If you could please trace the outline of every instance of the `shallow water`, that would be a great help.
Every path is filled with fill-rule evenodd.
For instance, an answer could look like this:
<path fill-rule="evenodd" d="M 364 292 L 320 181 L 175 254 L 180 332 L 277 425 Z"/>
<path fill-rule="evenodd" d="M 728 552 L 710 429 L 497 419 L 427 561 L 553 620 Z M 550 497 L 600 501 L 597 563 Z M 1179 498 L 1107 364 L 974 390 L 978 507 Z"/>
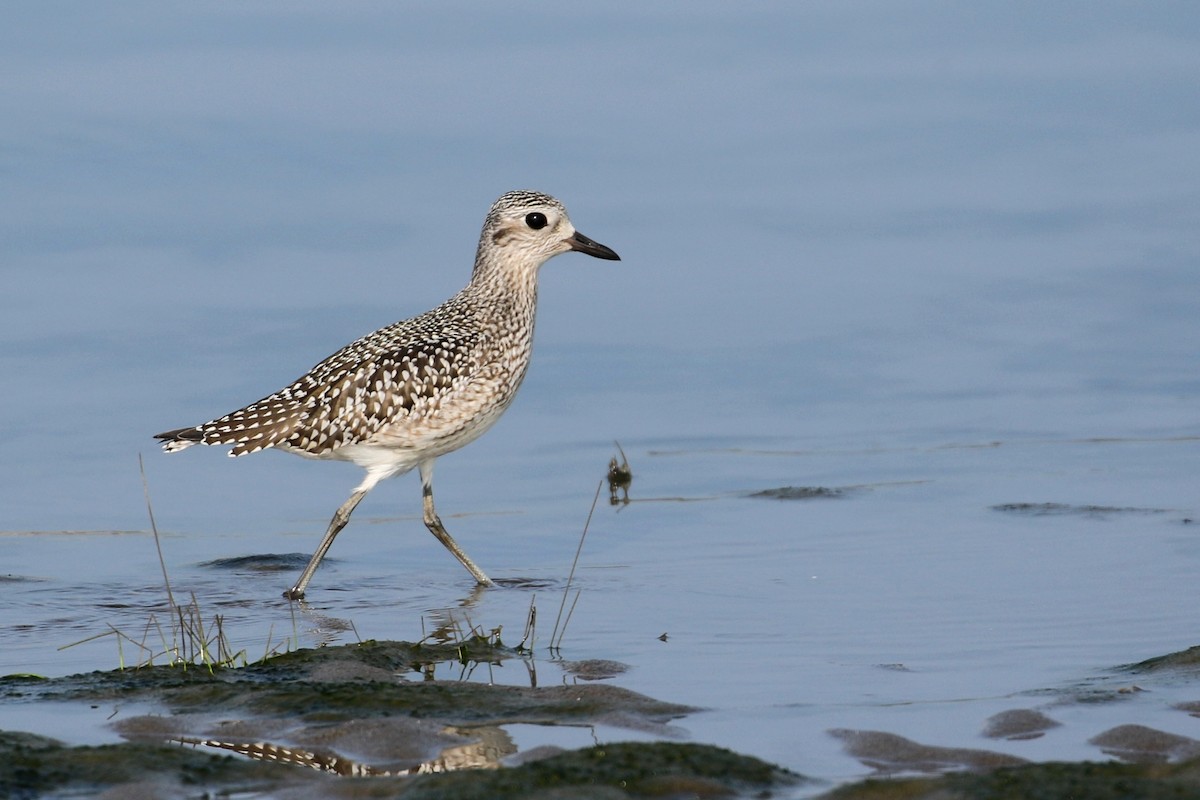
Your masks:
<path fill-rule="evenodd" d="M 0 135 L 6 288 L 0 295 L 0 436 L 0 671 L 59 675 L 118 666 L 113 637 L 57 649 L 116 627 L 138 640 L 165 597 L 137 467 L 141 452 L 175 596 L 195 599 L 253 659 L 275 645 L 421 638 L 448 615 L 516 641 L 535 602 L 539 685 L 572 680 L 545 652 L 580 532 L 618 439 L 635 474 L 628 505 L 597 507 L 573 584 L 582 591 L 561 647 L 564 659 L 611 659 L 631 668 L 611 681 L 661 700 L 709 708 L 678 722 L 686 734 L 834 781 L 869 773 L 827 730 L 885 730 L 928 744 L 995 749 L 1034 759 L 1102 758 L 1088 738 L 1130 721 L 1193 736 L 1196 720 L 1170 706 L 1198 698 L 1189 682 L 1161 681 L 1112 703 L 1061 703 L 1070 689 L 1131 683 L 1109 668 L 1196 644 L 1200 452 L 1196 369 L 1200 332 L 1197 23 L 1191 10 L 1089 8 L 1086 17 L 1046 19 L 1032 4 L 987 12 L 863 3 L 822 10 L 779 5 L 748 14 L 699 5 L 687 21 L 616 5 L 581 25 L 481 12 L 477 30 L 365 8 L 332 21 L 315 10 L 280 19 L 215 11 L 91 21 L 67 37 L 52 15 L 26 12 L 4 52 L 0 101 L 12 123 Z M 545 268 L 535 365 L 516 405 L 488 436 L 437 464 L 438 509 L 461 545 L 494 577 L 518 584 L 482 592 L 422 528 L 416 477 L 381 484 L 363 503 L 296 612 L 281 597 L 359 472 L 271 453 L 231 461 L 215 450 L 159 455 L 150 434 L 216 416 L 271 391 L 356 335 L 439 302 L 464 281 L 480 218 L 495 194 L 529 184 L 560 195 L 581 230 L 623 254 L 617 265 L 566 255 Z M 95 710 L 57 726 L 37 707 L 0 707 L 0 725 L 90 742 L 107 735 Z M 997 743 L 979 736 L 991 714 L 1036 706 L 1064 725 L 1035 740 Z M 525 79 L 496 87 L 497 64 L 520 75 L 550 59 L 545 97 L 529 98 Z M 296 553 L 279 572 L 205 565 L 218 558 Z M 840 490 L 834 498 L 780 499 L 750 495 L 791 486 Z M 530 670 L 509 661 L 471 679 L 528 684 Z M 523 749 L 548 740 L 524 728 L 512 734 Z"/>
<path fill-rule="evenodd" d="M 1194 684 L 1169 680 L 1118 702 L 1082 704 L 1071 700 L 1080 683 L 1114 690 L 1134 683 L 1109 667 L 1189 646 L 1197 615 L 1187 598 L 1200 548 L 1186 510 L 1163 500 L 1186 497 L 1191 441 L 1030 442 L 858 452 L 683 450 L 656 455 L 623 441 L 635 473 L 630 505 L 596 509 L 574 583 L 581 593 L 560 651 L 566 659 L 604 658 L 630 665 L 611 681 L 657 698 L 710 709 L 677 722 L 685 736 L 751 753 L 810 775 L 838 780 L 865 772 L 826 731 L 837 728 L 886 730 L 926 743 L 995 749 L 1034 759 L 1101 758 L 1086 740 L 1115 725 L 1136 722 L 1187 736 L 1196 720 L 1170 706 L 1197 698 Z M 279 594 L 296 570 L 261 572 L 202 566 L 212 553 L 293 552 L 318 534 L 289 531 L 164 536 L 162 541 L 176 596 L 196 596 L 207 614 L 222 614 L 226 633 L 253 658 L 289 636 L 301 646 L 369 638 L 417 639 L 450 617 L 462 628 L 504 626 L 504 640 L 518 642 L 530 603 L 537 604 L 537 660 L 531 665 L 439 665 L 437 677 L 544 686 L 572 680 L 546 649 L 589 496 L 584 485 L 515 515 L 511 502 L 452 521 L 464 545 L 501 580 L 521 579 L 535 585 L 479 591 L 413 518 L 360 517 L 339 542 L 296 618 Z M 144 534 L 38 534 L 6 537 L 17 573 L 54 560 L 64 549 L 115 565 L 101 578 L 81 572 L 5 584 L 10 617 L 23 623 L 5 628 L 4 671 L 65 672 L 116 666 L 117 648 L 111 637 L 59 652 L 54 647 L 115 626 L 138 639 L 152 611 L 164 625 L 161 582 L 151 537 Z M 1038 740 L 996 743 L 979 736 L 988 717 L 1001 710 L 1037 706 L 1064 725 Z M 853 487 L 837 498 L 786 500 L 746 497 L 746 491 L 792 485 L 814 472 L 830 479 L 818 485 Z M 990 506 L 1046 498 L 1122 508 L 1002 511 Z M 4 727 L 47 731 L 41 707 L 0 709 Z M 512 734 L 521 750 L 546 742 L 571 745 L 581 734 L 525 729 Z M 589 460 L 603 473 L 601 446 L 564 447 L 558 469 Z M 546 492 L 553 470 L 515 482 Z M 615 728 L 593 732 L 600 742 L 627 739 L 630 732 Z M 91 742 L 74 723 L 56 735 Z M 870 482 L 838 481 L 851 473 Z"/>

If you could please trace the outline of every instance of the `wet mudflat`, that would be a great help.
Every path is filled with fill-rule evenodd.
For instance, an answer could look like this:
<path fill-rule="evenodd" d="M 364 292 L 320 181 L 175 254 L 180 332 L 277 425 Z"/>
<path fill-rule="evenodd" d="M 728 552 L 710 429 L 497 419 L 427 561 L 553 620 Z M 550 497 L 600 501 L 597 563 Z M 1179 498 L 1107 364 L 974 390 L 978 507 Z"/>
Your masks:
<path fill-rule="evenodd" d="M 1134 724 L 1118 726 L 1091 739 L 1115 763 L 1036 763 L 996 750 L 930 745 L 881 731 L 835 729 L 827 732 L 854 757 L 886 779 L 872 779 L 835 788 L 758 759 L 713 746 L 680 741 L 686 734 L 672 724 L 700 710 L 652 699 L 609 684 L 585 681 L 540 688 L 418 679 L 442 661 L 469 668 L 531 658 L 527 650 L 507 648 L 497 638 L 477 637 L 443 645 L 371 642 L 289 652 L 240 668 L 195 665 L 149 666 L 51 679 L 13 675 L 0 681 L 0 704 L 48 708 L 55 705 L 110 709 L 107 723 L 122 743 L 73 746 L 55 738 L 17 731 L 0 731 L 0 789 L 6 797 L 77 796 L 165 797 L 172 796 L 491 798 L 522 797 L 696 797 L 953 798 L 998 797 L 1183 798 L 1200 796 L 1200 741 Z M 571 750 L 549 745 L 520 751 L 507 729 L 518 725 L 600 727 L 641 732 L 653 741 L 612 742 Z M 1147 682 L 1195 682 L 1200 676 L 1200 647 L 1112 670 L 1118 675 Z M 988 740 L 1035 740 L 1061 724 L 1036 709 L 1010 709 L 989 719 L 981 735 Z M 1119 689 L 1076 686 L 1041 698 L 1043 708 L 1116 702 L 1145 688 L 1132 683 Z M 612 665 L 575 664 L 574 673 L 611 675 Z M 1200 714 L 1200 701 L 1176 706 L 1182 713 Z"/>
<path fill-rule="evenodd" d="M 524 797 L 545 789 L 584 789 L 583 796 L 613 796 L 603 786 L 635 796 L 659 796 L 687 791 L 723 794 L 795 785 L 799 777 L 760 761 L 709 746 L 659 742 L 602 745 L 569 753 L 558 747 L 520 754 L 503 727 L 513 725 L 610 726 L 670 737 L 669 723 L 694 709 L 653 700 L 613 686 L 590 683 L 534 689 L 449 681 L 402 681 L 396 676 L 417 673 L 448 657 L 465 666 L 521 657 L 498 643 L 480 639 L 443 647 L 370 642 L 295 652 L 239 669 L 166 666 L 81 675 L 62 679 L 8 678 L 0 686 L 3 702 L 82 704 L 111 706 L 117 719 L 110 724 L 126 743 L 74 748 L 48 738 L 8 731 L 1 739 L 5 765 L 0 768 L 0 788 L 8 798 L 110 791 L 128 797 L 137 792 L 175 796 L 211 792 L 280 796 Z M 126 704 L 153 709 L 153 713 L 132 715 L 115 712 Z M 245 758 L 223 757 L 231 751 Z"/>

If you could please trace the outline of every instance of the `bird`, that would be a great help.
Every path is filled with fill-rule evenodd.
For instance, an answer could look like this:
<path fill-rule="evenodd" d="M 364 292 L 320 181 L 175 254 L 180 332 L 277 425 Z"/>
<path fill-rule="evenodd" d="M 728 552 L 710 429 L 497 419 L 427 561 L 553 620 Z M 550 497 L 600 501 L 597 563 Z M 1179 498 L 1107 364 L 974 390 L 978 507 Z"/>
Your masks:
<path fill-rule="evenodd" d="M 552 257 L 571 251 L 619 262 L 618 253 L 576 231 L 563 205 L 550 194 L 519 189 L 499 196 L 485 216 L 470 280 L 457 294 L 433 309 L 366 334 L 325 358 L 289 385 L 249 405 L 207 422 L 154 435 L 168 454 L 198 444 L 231 446 L 229 456 L 237 457 L 272 448 L 314 459 L 349 461 L 365 469 L 365 476 L 334 514 L 321 541 L 296 583 L 282 594 L 290 600 L 300 600 L 327 551 L 364 496 L 382 480 L 418 469 L 422 481 L 423 523 L 483 587 L 495 585 L 446 531 L 435 509 L 432 480 L 435 459 L 475 440 L 491 427 L 512 403 L 530 364 L 536 312 L 539 268 Z"/>

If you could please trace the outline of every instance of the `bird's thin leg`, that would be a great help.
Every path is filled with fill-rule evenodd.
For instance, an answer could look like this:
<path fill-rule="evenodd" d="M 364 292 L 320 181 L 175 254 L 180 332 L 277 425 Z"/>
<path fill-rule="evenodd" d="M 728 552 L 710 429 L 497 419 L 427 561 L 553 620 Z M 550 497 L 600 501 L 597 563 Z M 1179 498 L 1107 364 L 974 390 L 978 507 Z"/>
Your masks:
<path fill-rule="evenodd" d="M 336 536 L 348 522 L 352 513 L 360 501 L 370 489 L 359 487 L 335 513 L 323 538 L 297 582 L 292 588 L 284 592 L 283 596 L 290 600 L 298 600 L 304 598 L 305 590 L 312 577 Z"/>
<path fill-rule="evenodd" d="M 423 499 L 424 523 L 430 531 L 462 564 L 482 586 L 493 586 L 493 582 L 466 554 L 445 529 L 435 510 L 432 485 L 433 460 L 421 462 L 419 466 L 423 487 Z"/>

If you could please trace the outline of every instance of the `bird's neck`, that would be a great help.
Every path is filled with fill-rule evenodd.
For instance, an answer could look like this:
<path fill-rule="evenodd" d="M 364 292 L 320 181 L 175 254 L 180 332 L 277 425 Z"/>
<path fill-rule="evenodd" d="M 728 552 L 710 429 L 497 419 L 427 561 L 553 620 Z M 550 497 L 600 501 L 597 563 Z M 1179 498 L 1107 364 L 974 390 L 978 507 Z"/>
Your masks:
<path fill-rule="evenodd" d="M 531 313 L 536 305 L 537 295 L 537 284 L 539 265 L 527 263 L 512 263 L 494 254 L 478 257 L 470 282 L 465 290 L 482 297 L 503 298 L 504 302 L 529 307 Z"/>

